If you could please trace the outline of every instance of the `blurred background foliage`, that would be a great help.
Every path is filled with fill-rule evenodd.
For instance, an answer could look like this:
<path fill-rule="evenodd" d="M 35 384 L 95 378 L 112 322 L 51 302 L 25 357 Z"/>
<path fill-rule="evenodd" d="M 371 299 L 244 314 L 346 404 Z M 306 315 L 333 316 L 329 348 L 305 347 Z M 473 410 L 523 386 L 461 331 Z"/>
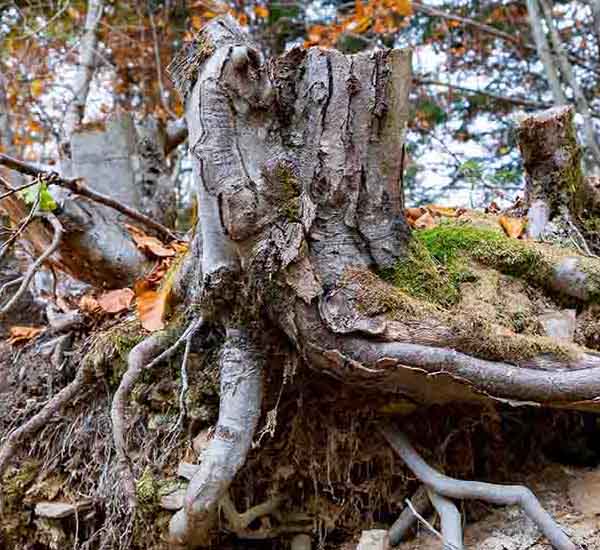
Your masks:
<path fill-rule="evenodd" d="M 454 205 L 475 206 L 513 200 L 523 186 L 523 175 L 513 137 L 514 117 L 518 112 L 542 109 L 558 102 L 549 85 L 548 67 L 541 62 L 540 45 L 534 40 L 536 27 L 549 39 L 550 54 L 558 65 L 564 100 L 577 106 L 579 125 L 589 124 L 596 135 L 600 110 L 600 0 L 557 1 L 549 6 L 546 0 L 435 0 L 427 4 L 409 0 L 219 1 L 201 0 L 115 0 L 106 2 L 100 24 L 94 76 L 86 107 L 85 124 L 100 124 L 113 113 L 131 112 L 138 120 L 151 115 L 166 123 L 183 115 L 183 106 L 164 69 L 175 53 L 208 19 L 229 11 L 247 28 L 266 55 L 275 55 L 295 45 L 334 47 L 350 54 L 382 47 L 411 47 L 414 52 L 414 83 L 412 91 L 412 113 L 407 139 L 405 185 L 409 204 L 435 201 Z M 0 0 L 0 94 L 4 94 L 15 146 L 23 158 L 50 164 L 56 157 L 64 115 L 75 94 L 70 84 L 88 6 L 85 0 Z M 597 172 L 597 162 L 589 152 L 591 143 L 585 143 L 587 171 Z M 186 196 L 186 160 L 179 167 L 178 184 Z M 573 74 L 571 80 L 559 58 L 561 47 Z M 535 15 L 534 8 L 550 8 L 550 18 Z M 550 41 L 552 28 L 558 32 L 560 43 Z"/>

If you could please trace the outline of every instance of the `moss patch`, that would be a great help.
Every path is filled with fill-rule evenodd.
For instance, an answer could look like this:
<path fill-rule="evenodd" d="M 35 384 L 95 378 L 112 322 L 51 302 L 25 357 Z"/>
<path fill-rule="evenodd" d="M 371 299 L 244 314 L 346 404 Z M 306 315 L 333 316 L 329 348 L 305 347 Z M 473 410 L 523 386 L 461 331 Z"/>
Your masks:
<path fill-rule="evenodd" d="M 394 268 L 382 273 L 383 278 L 394 284 L 398 288 L 411 296 L 443 306 L 449 306 L 456 303 L 460 296 L 459 286 L 461 282 L 472 280 L 473 276 L 464 263 L 457 257 L 447 258 L 443 261 L 430 251 L 425 243 L 419 237 L 417 232 L 417 238 L 412 240 L 409 246 L 407 256 L 398 262 Z"/>

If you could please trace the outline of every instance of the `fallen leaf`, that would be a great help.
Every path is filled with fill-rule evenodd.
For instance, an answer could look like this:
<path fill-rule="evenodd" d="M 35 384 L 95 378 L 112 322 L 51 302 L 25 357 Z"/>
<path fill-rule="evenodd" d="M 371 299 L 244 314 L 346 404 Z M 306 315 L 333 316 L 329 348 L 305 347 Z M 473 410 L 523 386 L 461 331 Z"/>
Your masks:
<path fill-rule="evenodd" d="M 149 252 L 155 256 L 160 257 L 169 257 L 175 255 L 175 250 L 165 245 L 158 239 L 148 235 L 140 229 L 131 225 L 126 225 L 126 227 L 129 231 L 134 241 L 138 247 L 145 252 Z"/>
<path fill-rule="evenodd" d="M 425 212 L 426 211 L 422 208 L 418 207 L 414 207 L 410 208 L 406 208 L 405 210 L 405 214 L 407 218 L 415 220 L 422 216 Z"/>
<path fill-rule="evenodd" d="M 449 207 L 445 207 L 432 204 L 426 206 L 427 210 L 434 216 L 450 217 L 458 217 L 460 214 L 460 209 L 453 208 Z"/>
<path fill-rule="evenodd" d="M 436 222 L 430 213 L 426 212 L 414 222 L 414 227 L 418 229 L 430 229 L 436 226 Z"/>
<path fill-rule="evenodd" d="M 107 313 L 118 313 L 129 308 L 133 300 L 135 293 L 129 288 L 123 288 L 110 291 L 103 294 L 98 297 L 97 301 L 100 307 Z"/>
<path fill-rule="evenodd" d="M 503 215 L 499 218 L 499 222 L 508 237 L 512 238 L 516 238 L 520 237 L 523 233 L 525 228 L 525 221 L 521 218 L 516 218 Z"/>
<path fill-rule="evenodd" d="M 13 326 L 9 328 L 9 332 L 10 336 L 8 340 L 8 344 L 14 345 L 20 343 L 28 342 L 38 336 L 44 329 L 43 327 L 19 326 Z"/>
<path fill-rule="evenodd" d="M 164 328 L 164 320 L 168 306 L 168 301 L 170 289 L 153 290 L 147 281 L 143 280 L 135 284 L 136 303 L 138 316 L 143 327 L 148 331 L 153 332 Z"/>

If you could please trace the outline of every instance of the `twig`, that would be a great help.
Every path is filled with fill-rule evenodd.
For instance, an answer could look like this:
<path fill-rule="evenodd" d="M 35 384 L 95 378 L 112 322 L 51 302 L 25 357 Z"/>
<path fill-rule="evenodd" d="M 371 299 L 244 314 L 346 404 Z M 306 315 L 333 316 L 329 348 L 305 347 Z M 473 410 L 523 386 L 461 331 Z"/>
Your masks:
<path fill-rule="evenodd" d="M 0 260 L 3 258 L 12 245 L 29 225 L 32 222 L 41 202 L 41 186 L 36 196 L 36 198 L 32 207 L 26 218 L 14 232 L 9 239 L 5 242 L 0 250 Z"/>
<path fill-rule="evenodd" d="M 545 109 L 552 106 L 550 103 L 534 101 L 522 98 L 505 96 L 481 90 L 474 89 L 450 83 L 415 76 L 412 81 L 416 84 L 427 85 L 445 87 L 451 90 L 457 90 L 469 94 L 485 96 L 499 102 L 509 103 L 514 105 L 538 109 Z"/>
<path fill-rule="evenodd" d="M 165 237 L 173 240 L 177 240 L 177 236 L 168 228 L 142 213 L 88 187 L 80 178 L 66 179 L 53 172 L 48 172 L 33 165 L 0 153 L 0 165 L 3 165 L 11 169 L 29 176 L 46 178 L 49 184 L 57 185 L 99 203 L 109 207 L 129 217 L 138 221 L 155 230 Z"/>
<path fill-rule="evenodd" d="M 398 518 L 391 527 L 389 531 L 390 542 L 393 546 L 398 545 L 417 520 L 417 516 L 413 512 L 413 508 L 417 510 L 421 515 L 425 515 L 429 511 L 431 504 L 424 485 L 420 485 L 416 492 L 412 495 L 412 507 L 406 506 Z"/>
<path fill-rule="evenodd" d="M 12 188 L 8 181 L 0 176 L 0 182 L 6 187 L 10 188 L 10 190 L 4 194 L 0 195 L 0 200 L 33 186 L 39 183 L 37 180 L 33 180 L 30 182 L 20 186 L 16 188 Z"/>
<path fill-rule="evenodd" d="M 15 304 L 17 301 L 27 289 L 33 277 L 42 264 L 55 252 L 60 244 L 62 238 L 63 232 L 62 226 L 54 214 L 48 214 L 47 217 L 53 227 L 54 233 L 52 241 L 49 247 L 36 260 L 30 267 L 24 277 L 18 290 L 12 297 L 0 310 L 0 315 L 6 314 Z"/>
<path fill-rule="evenodd" d="M 425 462 L 411 444 L 405 435 L 390 423 L 385 423 L 380 430 L 388 442 L 419 480 L 437 493 L 448 498 L 471 499 L 477 499 L 496 504 L 509 505 L 519 505 L 525 513 L 537 526 L 557 550 L 578 550 L 577 546 L 571 541 L 561 528 L 541 505 L 533 493 L 527 487 L 516 485 L 500 485 L 482 482 L 457 480 L 449 477 L 434 469 Z"/>
<path fill-rule="evenodd" d="M 443 541 L 443 537 L 441 533 L 432 526 L 413 506 L 410 500 L 406 499 L 405 501 L 409 509 L 412 513 L 430 532 Z"/>

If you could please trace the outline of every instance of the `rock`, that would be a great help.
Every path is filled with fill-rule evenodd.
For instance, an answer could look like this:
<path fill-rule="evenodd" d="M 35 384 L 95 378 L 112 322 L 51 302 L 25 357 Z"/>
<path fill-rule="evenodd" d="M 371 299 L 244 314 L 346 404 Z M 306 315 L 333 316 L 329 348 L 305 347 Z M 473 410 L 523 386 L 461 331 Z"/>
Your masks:
<path fill-rule="evenodd" d="M 568 310 L 556 311 L 550 311 L 540 315 L 539 320 L 547 336 L 566 342 L 573 342 L 576 325 L 576 312 L 573 308 Z"/>
<path fill-rule="evenodd" d="M 291 545 L 291 550 L 311 550 L 311 539 L 309 535 L 305 534 L 300 534 L 295 536 L 292 540 Z"/>
<path fill-rule="evenodd" d="M 85 508 L 90 506 L 91 502 L 87 501 L 75 503 L 75 504 L 64 502 L 40 502 L 36 503 L 34 510 L 35 515 L 46 518 L 57 519 L 68 517 Z"/>
<path fill-rule="evenodd" d="M 569 498 L 574 508 L 586 517 L 594 517 L 600 515 L 600 469 L 586 472 L 570 481 L 568 491 Z"/>
<path fill-rule="evenodd" d="M 367 530 L 362 532 L 357 548 L 357 550 L 390 550 L 390 544 L 388 530 L 375 529 L 373 530 Z"/>

